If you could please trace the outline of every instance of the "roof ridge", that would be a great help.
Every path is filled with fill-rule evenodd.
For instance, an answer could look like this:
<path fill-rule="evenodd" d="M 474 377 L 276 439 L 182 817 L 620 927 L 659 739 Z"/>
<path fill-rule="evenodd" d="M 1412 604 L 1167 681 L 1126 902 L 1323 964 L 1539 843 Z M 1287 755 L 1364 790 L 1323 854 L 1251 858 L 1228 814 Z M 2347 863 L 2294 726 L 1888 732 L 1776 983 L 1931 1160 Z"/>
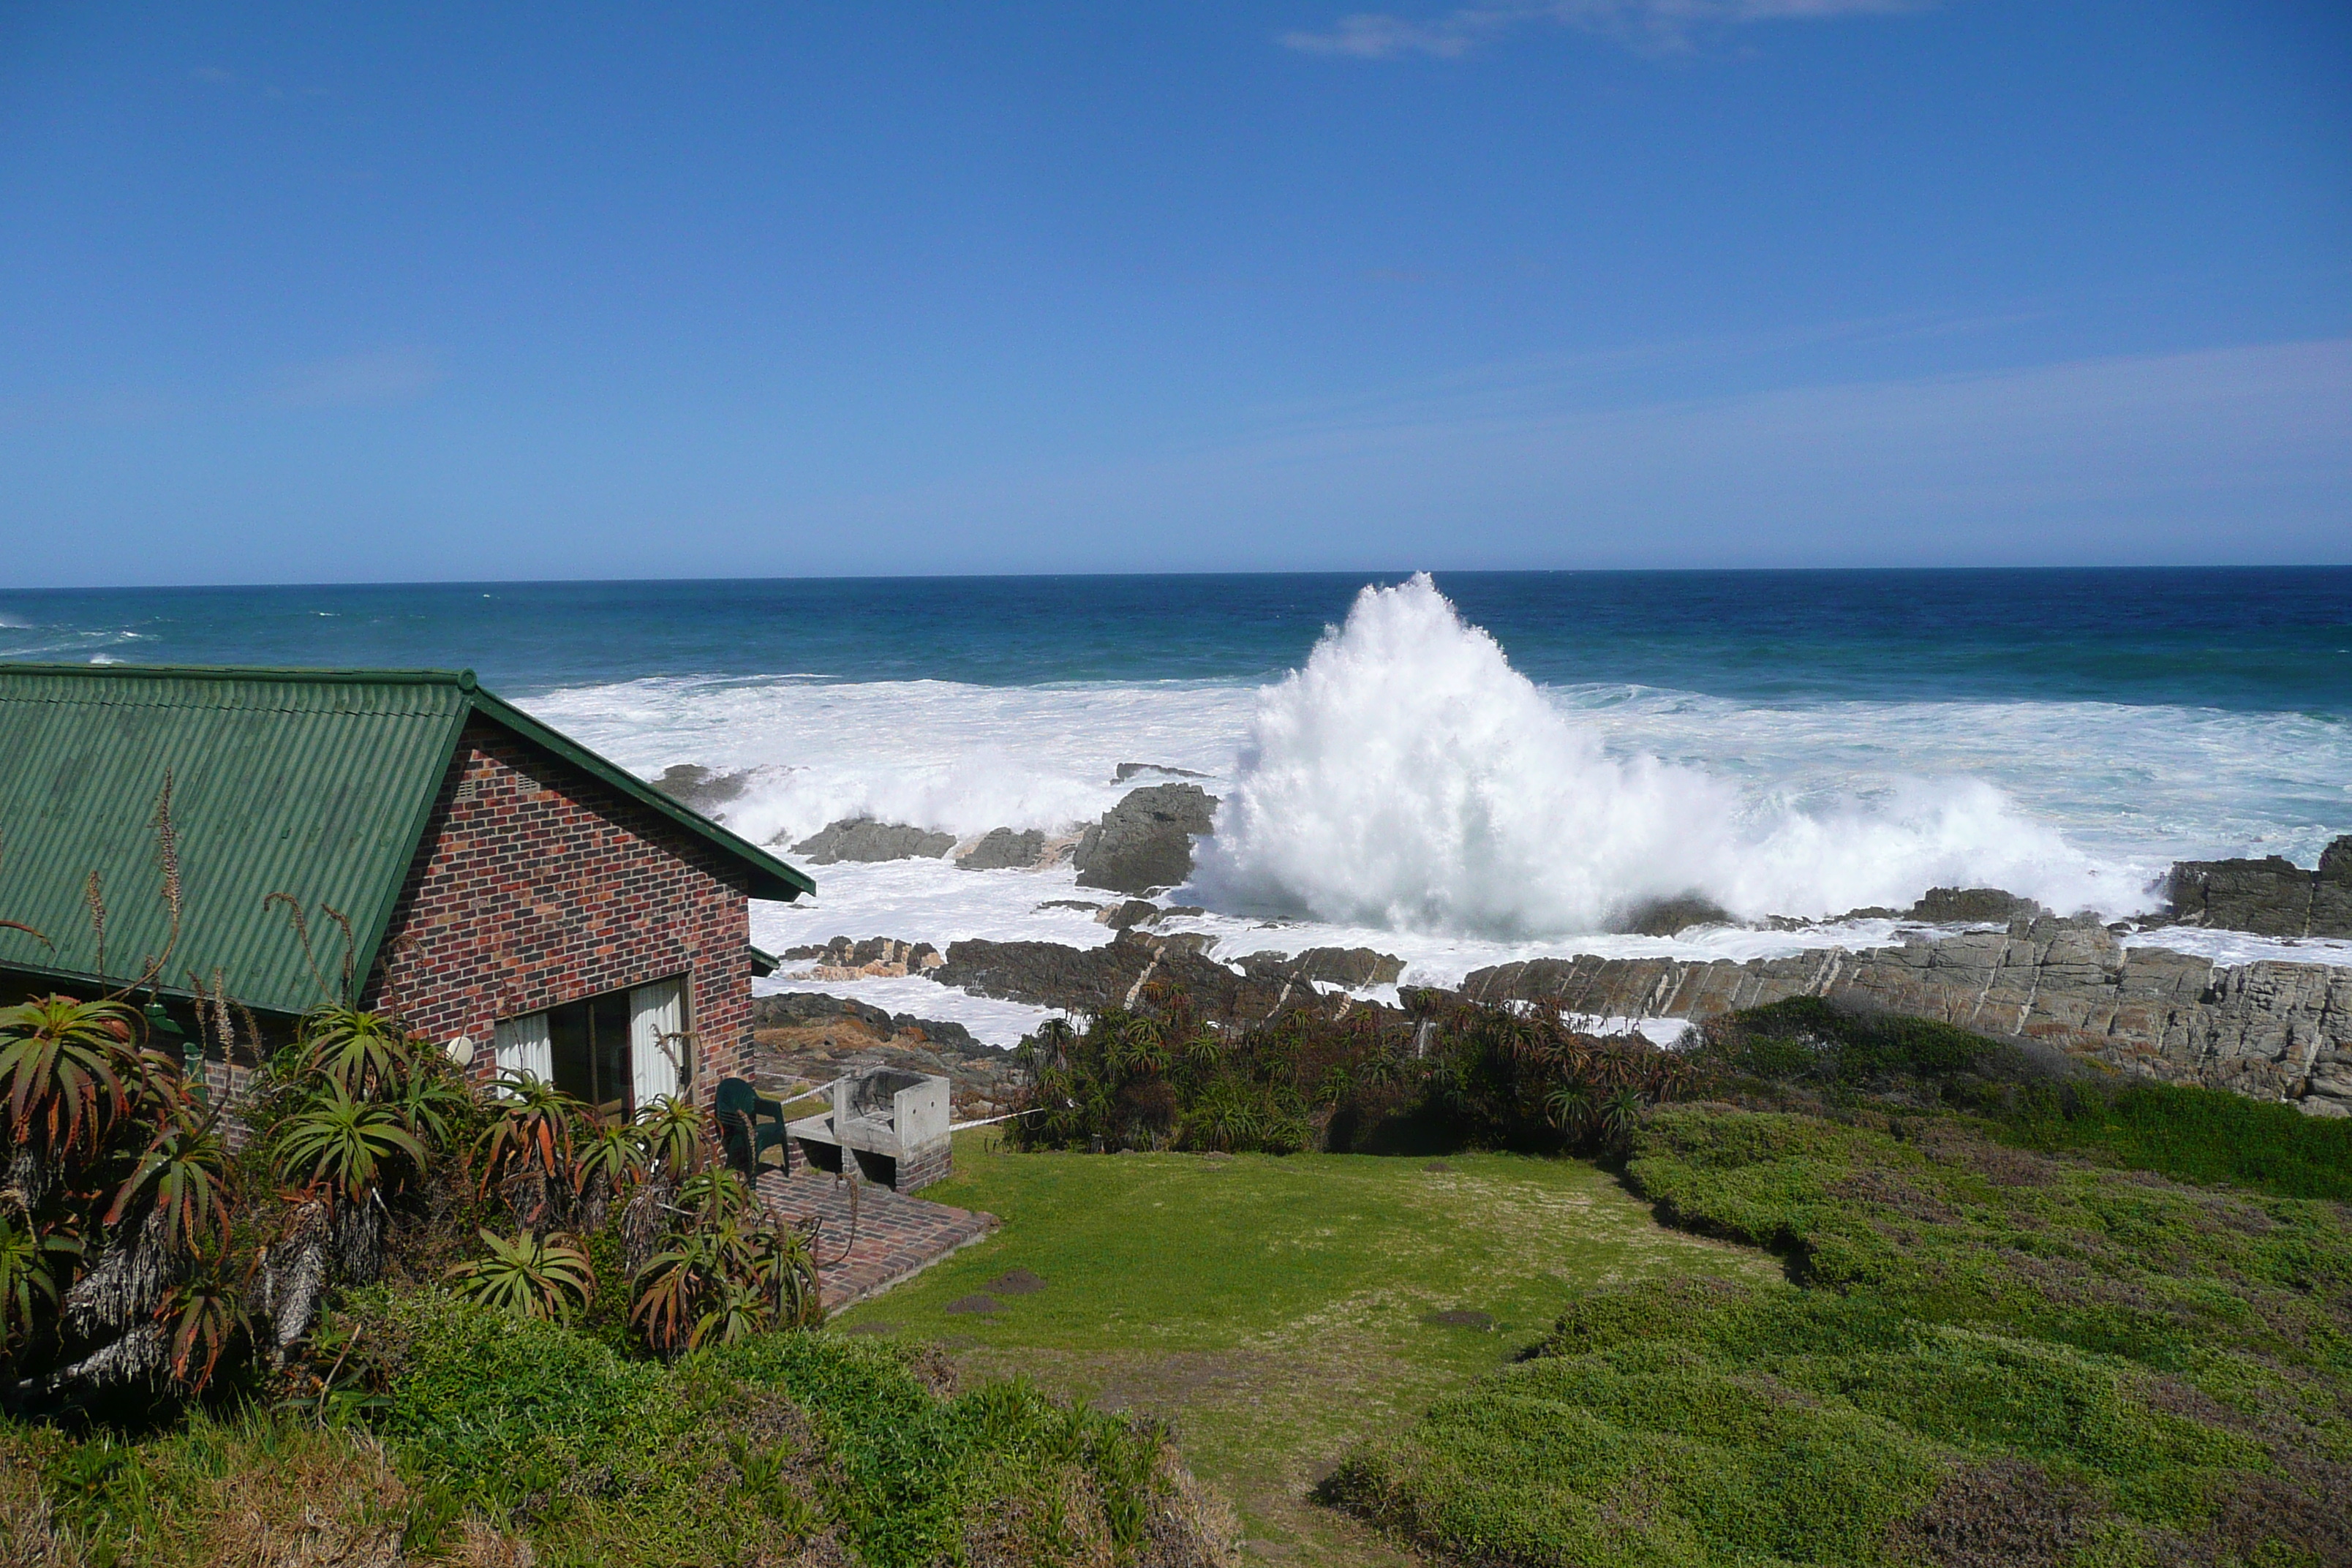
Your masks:
<path fill-rule="evenodd" d="M 308 682 L 371 683 L 392 685 L 454 685 L 466 692 L 478 689 L 478 679 L 471 667 L 457 669 L 354 667 L 268 667 L 260 666 L 142 664 L 124 662 L 66 663 L 0 660 L 0 675 L 26 674 L 116 679 L 139 676 L 209 679 L 243 679 L 295 683 Z"/>

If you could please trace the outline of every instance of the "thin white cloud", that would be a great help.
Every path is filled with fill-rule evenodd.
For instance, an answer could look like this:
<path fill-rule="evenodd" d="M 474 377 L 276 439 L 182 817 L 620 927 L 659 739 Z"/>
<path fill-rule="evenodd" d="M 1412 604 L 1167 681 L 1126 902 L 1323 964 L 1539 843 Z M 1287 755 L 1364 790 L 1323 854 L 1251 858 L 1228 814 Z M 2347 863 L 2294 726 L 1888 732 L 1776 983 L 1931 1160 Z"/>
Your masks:
<path fill-rule="evenodd" d="M 1348 15 L 1326 31 L 1293 31 L 1281 36 L 1283 45 L 1303 52 L 1365 59 L 1386 59 L 1416 55 L 1438 58 L 1460 58 L 1505 34 L 1528 25 L 1560 26 L 1612 37 L 1637 47 L 1660 50 L 1685 49 L 1701 31 L 1773 20 L 1816 20 L 1854 16 L 1903 14 L 1927 9 L 1936 0 L 1523 0 L 1519 3 L 1464 6 L 1426 22 L 1378 11 Z"/>
<path fill-rule="evenodd" d="M 278 374 L 269 401 L 284 408 L 317 408 L 406 402 L 423 395 L 443 378 L 436 356 L 424 349 L 404 348 L 343 356 L 285 368 Z"/>

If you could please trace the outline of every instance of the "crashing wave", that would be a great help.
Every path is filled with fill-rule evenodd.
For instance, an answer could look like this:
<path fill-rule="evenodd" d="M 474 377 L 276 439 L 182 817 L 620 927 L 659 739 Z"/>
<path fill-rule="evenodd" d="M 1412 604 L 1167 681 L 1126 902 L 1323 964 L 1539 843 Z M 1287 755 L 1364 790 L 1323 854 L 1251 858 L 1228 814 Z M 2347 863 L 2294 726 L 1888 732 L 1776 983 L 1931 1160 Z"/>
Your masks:
<path fill-rule="evenodd" d="M 1394 588 L 1365 587 L 1342 626 L 1326 633 L 1303 668 L 1262 693 L 1214 839 L 1206 845 L 1196 886 L 1210 903 L 1363 925 L 1515 940 L 1609 930 L 1648 903 L 1696 896 L 1746 920 L 1774 914 L 1822 917 L 1870 905 L 1907 906 L 1931 885 L 1999 885 L 2063 910 L 2128 900 L 2125 879 L 2069 847 L 2054 830 L 2022 815 L 2004 793 L 1980 780 L 1898 781 L 1881 799 L 1801 805 L 1776 795 L 1750 796 L 1714 773 L 1643 754 L 1612 754 L 1591 726 L 1574 721 L 1512 666 L 1492 635 L 1465 624 L 1424 573 Z"/>

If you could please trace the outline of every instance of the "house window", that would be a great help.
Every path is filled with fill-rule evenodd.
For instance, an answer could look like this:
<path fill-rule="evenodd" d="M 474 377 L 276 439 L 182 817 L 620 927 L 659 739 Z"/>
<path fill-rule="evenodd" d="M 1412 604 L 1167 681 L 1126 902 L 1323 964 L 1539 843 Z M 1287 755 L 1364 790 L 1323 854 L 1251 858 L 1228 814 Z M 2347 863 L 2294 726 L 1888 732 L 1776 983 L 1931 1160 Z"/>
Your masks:
<path fill-rule="evenodd" d="M 494 1057 L 500 1076 L 529 1073 L 609 1116 L 625 1117 L 689 1087 L 690 1067 L 687 1040 L 683 978 L 673 978 L 588 997 L 556 1007 L 497 1022 Z"/>

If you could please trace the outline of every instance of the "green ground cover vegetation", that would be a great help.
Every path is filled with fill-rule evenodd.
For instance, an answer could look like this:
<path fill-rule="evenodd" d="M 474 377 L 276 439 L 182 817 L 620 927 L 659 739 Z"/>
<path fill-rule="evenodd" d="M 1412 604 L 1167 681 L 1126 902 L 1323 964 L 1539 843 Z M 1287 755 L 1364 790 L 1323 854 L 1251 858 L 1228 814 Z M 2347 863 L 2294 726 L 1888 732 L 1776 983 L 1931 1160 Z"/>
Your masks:
<path fill-rule="evenodd" d="M 1189 1510 L 1206 1507 L 1156 1427 L 1055 1402 L 1017 1382 L 956 1394 L 938 1356 L 824 1333 L 760 1335 L 667 1363 L 625 1358 L 585 1333 L 468 1303 L 446 1292 L 375 1289 L 354 1296 L 334 1327 L 367 1363 L 378 1403 L 370 1423 L 324 1426 L 259 1408 L 194 1416 L 138 1439 L 22 1427 L 0 1436 L 0 1472 L 15 1483 L 20 1531 L 29 1491 L 41 1502 L 54 1563 L 144 1564 L 532 1562 L 553 1564 L 1202 1563 Z"/>
<path fill-rule="evenodd" d="M 1767 1247 L 1789 1261 L 1798 1289 L 1680 1279 L 1612 1288 L 1572 1302 L 1524 1361 L 1438 1401 L 1412 1429 L 1358 1448 L 1323 1494 L 1397 1533 L 1473 1562 L 1520 1563 L 2346 1563 L 2352 1554 L 2352 1220 L 2333 1193 L 2332 1126 L 2207 1090 L 2116 1089 L 2022 1047 L 1914 1020 L 1852 1018 L 1809 1003 L 1724 1020 L 1696 1054 L 1715 1102 L 1654 1110 L 1633 1138 L 1624 1179 L 1675 1225 Z M 2163 1173 L 2227 1176 L 2230 1184 L 2193 1185 Z"/>
<path fill-rule="evenodd" d="M 1712 1022 L 1696 1060 L 1718 1092 L 1818 1094 L 1817 1110 L 1907 1100 L 1915 1107 L 1938 1106 L 1983 1118 L 1993 1136 L 2027 1147 L 2074 1154 L 2198 1183 L 2224 1183 L 2285 1196 L 2352 1201 L 2352 1120 L 2314 1118 L 2286 1105 L 2211 1089 L 2124 1079 L 2028 1042 L 1992 1040 L 1937 1021 L 1847 1010 L 1813 998 L 1794 998 Z"/>

